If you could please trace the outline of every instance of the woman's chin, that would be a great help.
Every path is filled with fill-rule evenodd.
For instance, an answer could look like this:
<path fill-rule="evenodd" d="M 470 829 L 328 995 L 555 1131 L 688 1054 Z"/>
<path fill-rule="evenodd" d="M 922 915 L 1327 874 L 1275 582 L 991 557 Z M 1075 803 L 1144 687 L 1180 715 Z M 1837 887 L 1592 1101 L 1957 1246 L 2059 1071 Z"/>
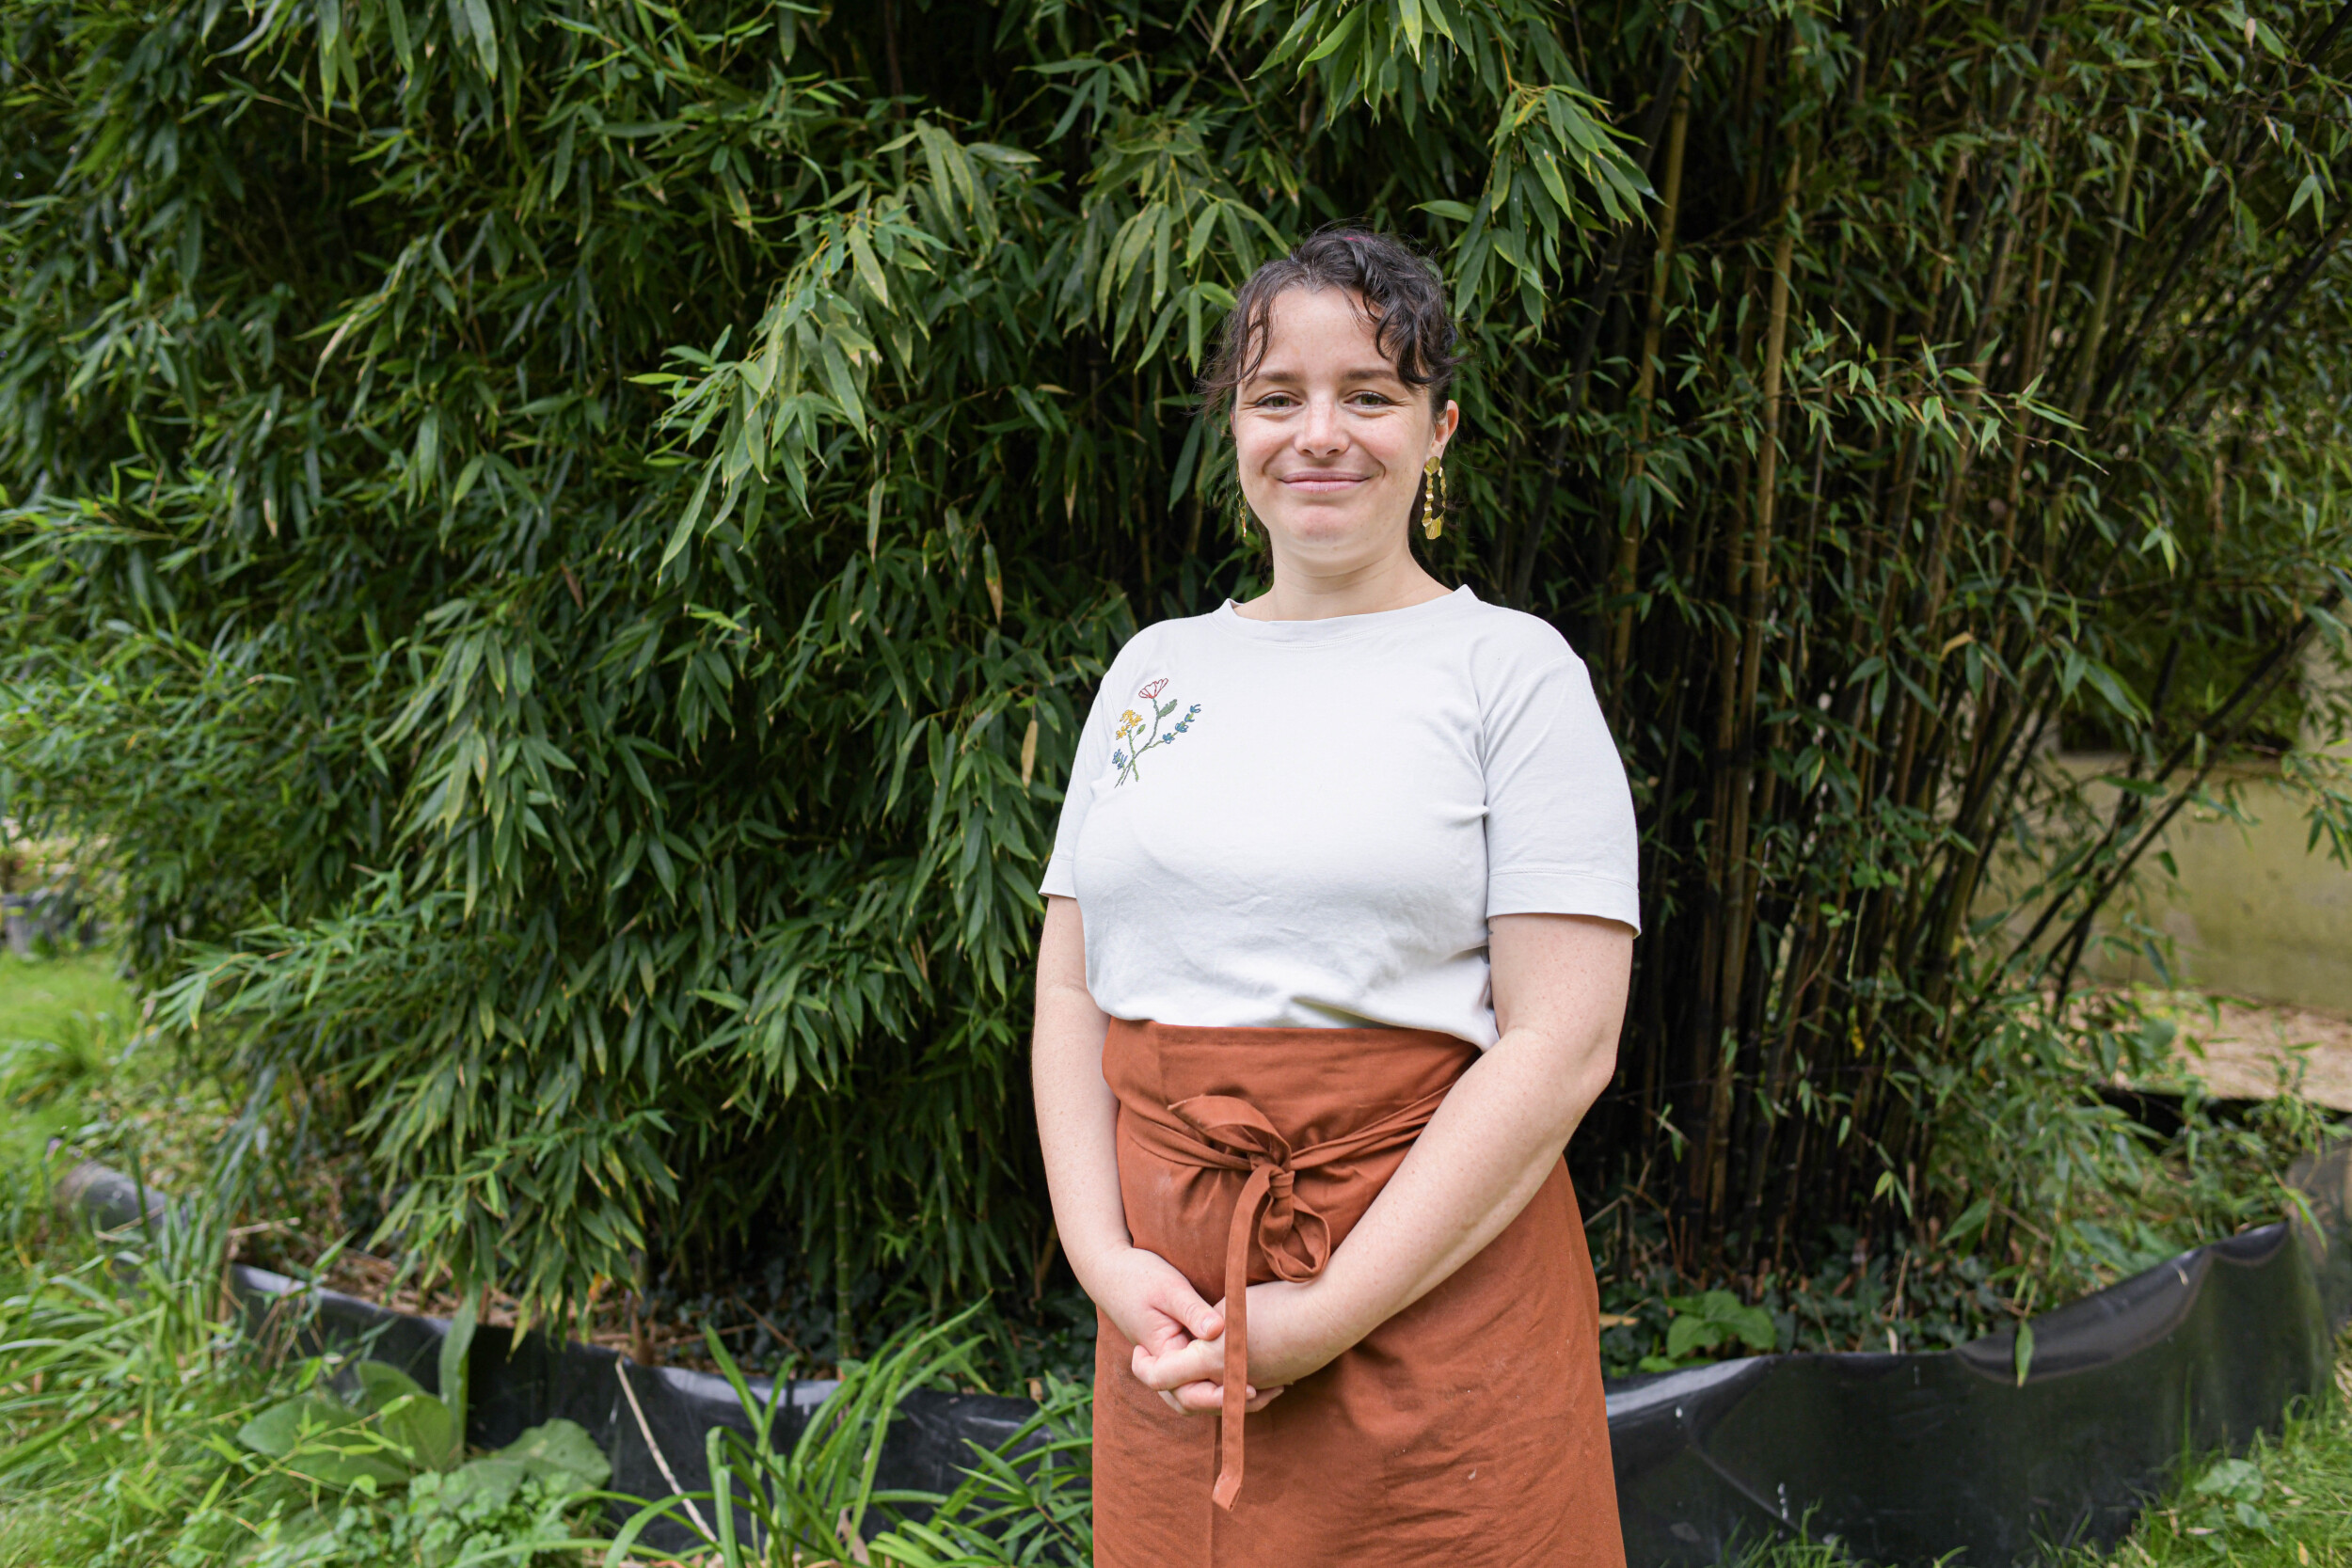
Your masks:
<path fill-rule="evenodd" d="M 1321 558 L 1359 554 L 1369 556 L 1383 553 L 1393 527 L 1375 518 L 1308 507 L 1301 514 L 1279 520 L 1276 534 L 1296 550 Z"/>

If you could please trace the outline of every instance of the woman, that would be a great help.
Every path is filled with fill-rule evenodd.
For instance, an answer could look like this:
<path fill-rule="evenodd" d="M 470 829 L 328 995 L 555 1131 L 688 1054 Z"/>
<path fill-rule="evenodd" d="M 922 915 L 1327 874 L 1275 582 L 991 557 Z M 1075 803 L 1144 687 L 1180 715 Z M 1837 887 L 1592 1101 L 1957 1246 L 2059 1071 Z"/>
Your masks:
<path fill-rule="evenodd" d="M 1144 628 L 1115 659 L 1086 728 L 1046 877 L 1034 1064 L 1039 1117 L 1060 1243 L 1099 1312 L 1094 1442 L 1097 1564 L 1622 1564 L 1597 1353 L 1597 1294 L 1562 1148 L 1612 1074 L 1637 917 L 1635 830 L 1624 775 L 1580 661 L 1548 624 L 1440 587 L 1411 556 L 1409 523 L 1438 531 L 1455 335 L 1434 274 L 1393 239 L 1340 230 L 1261 268 L 1239 294 L 1205 390 L 1232 428 L 1248 525 L 1265 529 L 1273 587 L 1252 602 Z"/>

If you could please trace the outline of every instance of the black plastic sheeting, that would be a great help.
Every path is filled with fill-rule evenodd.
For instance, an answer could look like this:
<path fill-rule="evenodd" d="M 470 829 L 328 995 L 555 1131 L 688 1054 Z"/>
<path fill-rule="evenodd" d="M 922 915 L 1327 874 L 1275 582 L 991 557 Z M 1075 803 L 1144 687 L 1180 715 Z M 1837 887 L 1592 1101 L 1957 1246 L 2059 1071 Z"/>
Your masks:
<path fill-rule="evenodd" d="M 684 1369 L 643 1367 L 609 1349 L 532 1336 L 516 1340 L 509 1329 L 484 1324 L 469 1348 L 469 1438 L 480 1447 L 502 1446 L 543 1421 L 562 1417 L 580 1424 L 613 1462 L 612 1490 L 652 1499 L 672 1495 L 671 1478 L 686 1492 L 707 1490 L 706 1433 L 723 1425 L 750 1435 L 751 1423 L 724 1378 Z M 1035 1409 L 1029 1401 L 920 1391 L 908 1395 L 886 1437 L 879 1472 L 882 1487 L 950 1492 L 970 1461 L 966 1438 L 993 1447 L 1009 1438 Z M 316 1309 L 310 1327 L 316 1342 L 352 1344 L 374 1335 L 371 1354 L 433 1386 L 447 1320 L 396 1313 L 342 1293 L 321 1290 L 302 1307 Z M 299 1281 L 242 1264 L 232 1269 L 232 1286 L 251 1314 L 285 1310 L 301 1296 Z M 836 1385 L 828 1379 L 788 1382 L 778 1413 L 775 1439 L 788 1445 Z M 764 1402 L 774 1396 L 773 1380 L 754 1377 L 749 1387 Z"/>
<path fill-rule="evenodd" d="M 2028 1378 L 2019 1386 L 2008 1332 L 1941 1354 L 1762 1356 L 1674 1375 L 1610 1396 L 1610 1426 L 1629 1559 L 1652 1562 L 1713 1562 L 1738 1540 L 1754 1541 L 1801 1524 L 1871 1561 L 1925 1562 L 1959 1548 L 1972 1564 L 2037 1559 L 2061 1544 L 2112 1544 L 2185 1454 L 2244 1446 L 2257 1431 L 2274 1430 L 2287 1403 L 2329 1386 L 2331 1338 L 2306 1247 L 2281 1223 L 2186 1253 L 2157 1268 L 2037 1320 Z"/>
<path fill-rule="evenodd" d="M 1941 1354 L 1763 1355 L 1609 1386 L 1609 1418 L 1628 1561 L 1636 1567 L 1708 1563 L 1800 1527 L 1867 1561 L 1997 1564 L 2043 1560 L 2066 1545 L 2110 1545 L 2189 1455 L 2243 1448 L 2259 1432 L 2275 1431 L 2289 1404 L 2330 1390 L 2334 1332 L 2352 1313 L 2352 1145 L 2298 1164 L 2290 1180 L 2308 1196 L 2312 1214 L 2201 1247 L 2033 1322 L 2035 1348 L 2021 1386 L 2008 1331 Z M 750 1429 L 724 1380 L 681 1369 L 640 1367 L 612 1352 L 483 1327 L 471 1349 L 471 1440 L 496 1446 L 555 1416 L 579 1421 L 614 1461 L 614 1489 L 650 1497 L 706 1487 L 704 1434 L 716 1424 Z M 877 1481 L 887 1488 L 951 1490 L 974 1443 L 993 1447 L 1034 1410 L 1025 1400 L 920 1393 L 910 1396 L 886 1442 Z M 324 1290 L 304 1304 L 319 1338 L 348 1342 L 375 1334 L 373 1354 L 429 1381 L 446 1322 L 399 1314 Z M 135 1189 L 117 1174 L 86 1164 L 59 1194 L 103 1224 L 129 1224 L 140 1211 Z M 286 1310 L 302 1287 L 263 1270 L 237 1267 L 234 1287 L 256 1314 Z M 787 1441 L 834 1386 L 818 1380 L 788 1386 Z"/>

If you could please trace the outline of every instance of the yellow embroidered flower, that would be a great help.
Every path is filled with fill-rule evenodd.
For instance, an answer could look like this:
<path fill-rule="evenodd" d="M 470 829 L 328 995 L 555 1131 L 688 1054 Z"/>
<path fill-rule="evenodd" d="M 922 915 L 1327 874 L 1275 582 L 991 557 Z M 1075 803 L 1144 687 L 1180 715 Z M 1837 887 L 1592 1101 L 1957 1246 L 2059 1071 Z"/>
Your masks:
<path fill-rule="evenodd" d="M 1140 717 L 1132 710 L 1122 712 L 1120 734 L 1123 734 L 1139 726 L 1141 722 Z"/>

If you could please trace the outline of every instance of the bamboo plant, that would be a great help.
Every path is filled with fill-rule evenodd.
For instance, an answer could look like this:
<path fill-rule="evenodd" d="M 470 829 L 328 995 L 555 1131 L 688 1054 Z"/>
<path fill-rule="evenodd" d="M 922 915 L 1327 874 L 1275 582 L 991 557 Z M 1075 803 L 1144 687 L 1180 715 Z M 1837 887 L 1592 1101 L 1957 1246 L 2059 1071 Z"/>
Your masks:
<path fill-rule="evenodd" d="M 1427 548 L 1433 571 L 1554 621 L 1591 664 L 1628 759 L 1645 830 L 1645 933 L 1618 1083 L 1576 1140 L 1579 1174 L 1651 1200 L 1693 1269 L 1754 1267 L 1819 1247 L 1826 1222 L 1994 1239 L 2098 1127 L 2043 1114 L 2080 1093 L 2060 1005 L 2117 927 L 2103 912 L 2183 810 L 2227 809 L 2238 762 L 2274 764 L 2343 844 L 2348 797 L 2325 751 L 2345 716 L 2309 671 L 2342 653 L 2346 8 L 1732 0 L 1548 6 L 1530 0 L 912 0 L 842 8 L 711 1 L 0 0 L 0 816 L 84 833 L 120 861 L 134 961 L 166 1020 L 210 1060 L 275 1066 L 333 1108 L 398 1196 L 385 1224 L 416 1259 L 562 1313 L 668 1269 L 720 1278 L 751 1248 L 786 1249 L 833 1303 L 843 1343 L 878 1289 L 926 1304 L 1045 1280 L 1054 1257 L 1020 1085 L 1038 883 L 1078 721 L 1113 650 L 1137 625 L 1251 591 L 1263 566 L 1232 528 L 1231 458 L 1192 394 L 1205 343 L 1247 271 L 1321 222 L 1360 218 L 1410 235 L 1443 271 L 1470 337 L 1454 526 Z M 2123 760 L 2092 779 L 2051 752 L 2089 736 Z"/>

